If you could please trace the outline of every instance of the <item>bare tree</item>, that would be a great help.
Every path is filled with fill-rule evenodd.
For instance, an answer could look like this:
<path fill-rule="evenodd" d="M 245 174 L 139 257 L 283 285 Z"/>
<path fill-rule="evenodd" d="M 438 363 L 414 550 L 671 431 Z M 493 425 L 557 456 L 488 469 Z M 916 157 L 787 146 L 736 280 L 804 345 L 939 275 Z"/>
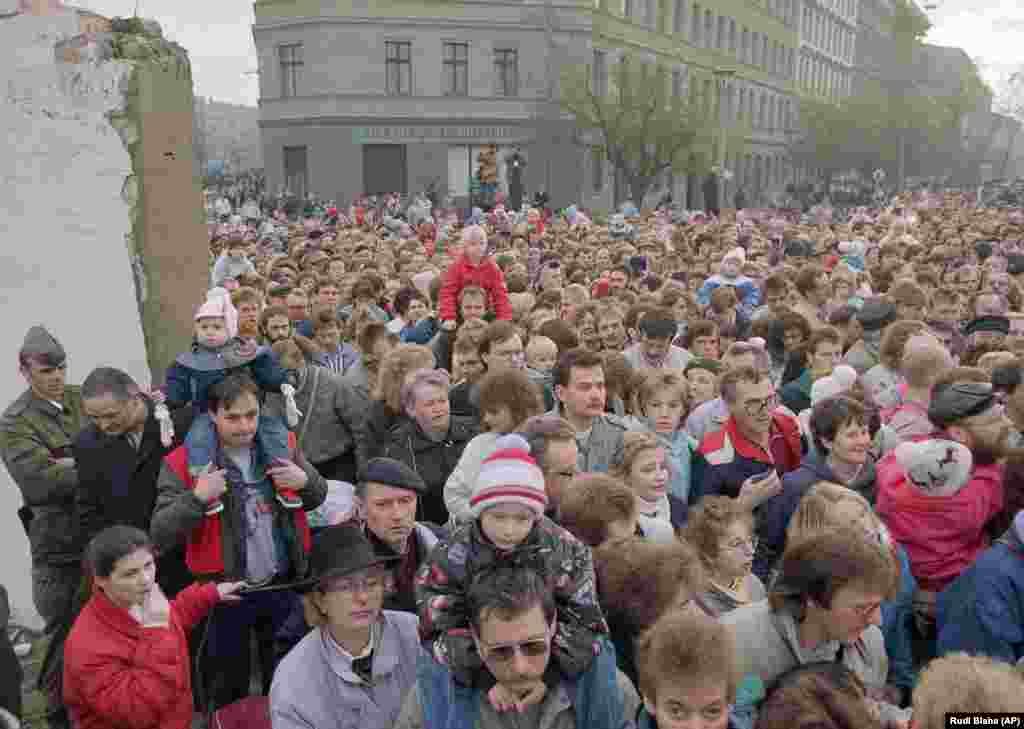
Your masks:
<path fill-rule="evenodd" d="M 703 99 L 699 93 L 682 94 L 665 69 L 632 56 L 624 56 L 609 69 L 608 88 L 595 88 L 592 66 L 567 67 L 562 76 L 560 103 L 565 110 L 573 114 L 578 128 L 595 131 L 600 137 L 600 145 L 606 158 L 624 177 L 631 199 L 638 207 L 659 176 L 667 170 L 696 173 L 712 168 L 719 127 L 714 118 L 715 99 Z M 690 90 L 696 90 L 697 80 L 691 79 Z"/>

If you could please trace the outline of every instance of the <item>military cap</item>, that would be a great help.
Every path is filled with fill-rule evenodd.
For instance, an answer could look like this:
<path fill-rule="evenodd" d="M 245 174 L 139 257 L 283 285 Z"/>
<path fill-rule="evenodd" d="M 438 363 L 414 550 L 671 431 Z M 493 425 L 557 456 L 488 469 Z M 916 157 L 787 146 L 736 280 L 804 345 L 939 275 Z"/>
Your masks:
<path fill-rule="evenodd" d="M 379 457 L 370 460 L 365 467 L 362 480 L 368 483 L 370 482 L 421 493 L 426 493 L 428 489 L 423 479 L 411 468 L 403 462 L 389 458 Z"/>
<path fill-rule="evenodd" d="M 991 383 L 981 382 L 960 382 L 941 386 L 934 389 L 928 410 L 929 420 L 938 427 L 945 428 L 961 419 L 981 414 L 997 402 L 997 395 Z"/>
<path fill-rule="evenodd" d="M 896 320 L 896 307 L 891 303 L 881 299 L 875 298 L 867 300 L 857 313 L 856 318 L 865 331 L 876 331 L 881 329 Z"/>
<path fill-rule="evenodd" d="M 39 324 L 30 328 L 27 333 L 18 356 L 23 360 L 33 359 L 52 367 L 58 367 L 64 364 L 67 358 L 65 350 L 56 338 L 44 327 Z"/>

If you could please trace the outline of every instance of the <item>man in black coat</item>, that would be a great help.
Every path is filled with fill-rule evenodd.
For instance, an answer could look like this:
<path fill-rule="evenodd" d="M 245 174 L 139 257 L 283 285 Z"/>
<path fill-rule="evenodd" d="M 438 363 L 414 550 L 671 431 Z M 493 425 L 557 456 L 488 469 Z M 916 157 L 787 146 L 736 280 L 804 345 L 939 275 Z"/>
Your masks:
<path fill-rule="evenodd" d="M 13 720 L 20 719 L 22 708 L 22 691 L 23 670 L 8 637 L 8 628 L 10 620 L 10 608 L 6 590 L 0 584 L 0 727 L 15 726 Z"/>
<path fill-rule="evenodd" d="M 156 486 L 164 456 L 182 444 L 191 424 L 192 408 L 183 408 L 169 415 L 175 436 L 169 446 L 163 445 L 157 403 L 144 393 L 128 374 L 118 369 L 101 366 L 88 375 L 82 386 L 83 413 L 93 421 L 81 431 L 72 446 L 79 473 L 76 506 L 77 537 L 83 548 L 97 533 L 114 524 L 128 524 L 148 532 L 157 494 Z M 185 564 L 183 547 L 159 556 L 157 562 L 157 580 L 164 592 L 171 597 L 192 581 Z"/>

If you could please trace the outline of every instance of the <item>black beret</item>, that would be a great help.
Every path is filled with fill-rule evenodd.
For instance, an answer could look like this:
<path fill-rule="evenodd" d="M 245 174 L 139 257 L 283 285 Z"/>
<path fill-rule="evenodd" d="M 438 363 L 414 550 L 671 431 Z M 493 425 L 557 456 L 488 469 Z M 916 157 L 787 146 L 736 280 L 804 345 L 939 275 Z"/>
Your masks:
<path fill-rule="evenodd" d="M 876 298 L 867 300 L 857 313 L 856 318 L 865 331 L 881 330 L 890 323 L 896 320 L 896 308 L 891 302 Z"/>
<path fill-rule="evenodd" d="M 975 318 L 968 323 L 964 330 L 964 334 L 967 336 L 977 332 L 997 332 L 1005 335 L 1009 333 L 1010 329 L 1010 319 L 1004 316 L 986 316 Z"/>
<path fill-rule="evenodd" d="M 961 419 L 981 414 L 996 402 L 996 393 L 990 383 L 974 382 L 960 382 L 934 388 L 928 411 L 929 420 L 939 428 L 945 428 Z"/>
<path fill-rule="evenodd" d="M 979 259 L 983 261 L 990 257 L 993 252 L 993 246 L 991 242 L 987 241 L 977 241 L 975 244 L 975 250 Z"/>
<path fill-rule="evenodd" d="M 370 482 L 413 491 L 420 493 L 426 493 L 428 489 L 423 479 L 411 468 L 403 462 L 390 458 L 378 457 L 370 460 L 365 467 L 362 480 L 366 482 Z"/>
<path fill-rule="evenodd" d="M 1007 272 L 1011 275 L 1018 275 L 1024 272 L 1024 255 L 1020 254 L 1009 254 L 1006 256 L 1007 260 Z"/>

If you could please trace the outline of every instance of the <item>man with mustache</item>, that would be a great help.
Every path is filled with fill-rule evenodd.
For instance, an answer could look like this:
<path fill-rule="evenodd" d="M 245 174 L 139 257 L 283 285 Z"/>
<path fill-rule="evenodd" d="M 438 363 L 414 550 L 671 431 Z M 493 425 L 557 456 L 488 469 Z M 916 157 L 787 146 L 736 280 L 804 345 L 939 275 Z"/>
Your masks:
<path fill-rule="evenodd" d="M 946 587 L 989 546 L 988 524 L 1003 508 L 1004 499 L 1002 458 L 1012 426 L 990 383 L 961 368 L 935 384 L 927 416 L 941 433 L 934 439 L 914 444 L 920 453 L 912 462 L 900 457 L 899 449 L 888 454 L 878 465 L 876 510 L 891 532 L 894 539 L 906 548 L 912 572 L 919 586 L 915 599 L 915 614 L 920 626 L 929 631 L 934 621 L 935 596 Z M 956 442 L 970 450 L 971 463 L 947 456 Z M 951 480 L 946 473 L 958 469 L 965 470 L 963 477 Z"/>

